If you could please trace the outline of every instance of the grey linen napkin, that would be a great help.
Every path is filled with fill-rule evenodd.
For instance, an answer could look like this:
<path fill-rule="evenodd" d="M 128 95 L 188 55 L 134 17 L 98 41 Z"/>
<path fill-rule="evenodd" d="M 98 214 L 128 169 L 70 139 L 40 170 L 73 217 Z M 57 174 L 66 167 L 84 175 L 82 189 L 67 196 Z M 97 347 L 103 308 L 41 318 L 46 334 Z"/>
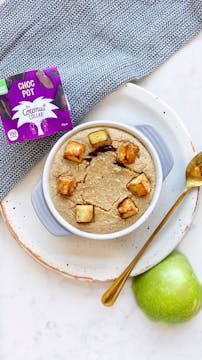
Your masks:
<path fill-rule="evenodd" d="M 145 76 L 155 69 L 172 54 L 184 43 L 199 31 L 202 26 L 202 0 L 196 0 L 163 0 L 159 1 L 149 0 L 36 0 L 7 0 L 0 8 L 0 78 L 30 69 L 44 68 L 53 65 L 58 65 L 61 74 L 65 90 L 72 108 L 72 116 L 75 124 L 102 98 L 120 85 L 132 79 L 137 80 Z M 61 134 L 46 138 L 27 142 L 8 145 L 5 139 L 3 131 L 0 124 L 0 201 L 8 192 L 36 162 L 44 156 Z"/>

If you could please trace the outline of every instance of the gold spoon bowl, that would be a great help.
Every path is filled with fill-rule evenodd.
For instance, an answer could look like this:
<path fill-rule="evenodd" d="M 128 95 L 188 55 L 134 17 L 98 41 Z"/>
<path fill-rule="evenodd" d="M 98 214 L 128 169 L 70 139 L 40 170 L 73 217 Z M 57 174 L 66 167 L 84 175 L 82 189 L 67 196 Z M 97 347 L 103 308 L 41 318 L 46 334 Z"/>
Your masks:
<path fill-rule="evenodd" d="M 198 187 L 202 185 L 202 152 L 198 153 L 189 163 L 186 169 L 186 184 L 185 188 L 181 194 L 157 227 L 147 241 L 140 250 L 131 262 L 118 278 L 116 278 L 112 284 L 108 289 L 103 295 L 101 300 L 102 300 L 103 305 L 108 306 L 112 306 L 115 302 L 119 295 L 123 287 L 131 273 L 134 267 L 145 251 L 171 215 L 183 199 L 186 194 L 193 188 Z"/>

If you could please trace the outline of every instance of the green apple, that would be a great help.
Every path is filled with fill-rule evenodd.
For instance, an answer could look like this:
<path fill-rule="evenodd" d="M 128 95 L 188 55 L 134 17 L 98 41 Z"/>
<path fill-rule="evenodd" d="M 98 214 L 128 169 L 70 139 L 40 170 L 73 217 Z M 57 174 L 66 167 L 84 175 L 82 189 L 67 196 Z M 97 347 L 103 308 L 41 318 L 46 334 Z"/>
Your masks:
<path fill-rule="evenodd" d="M 138 276 L 133 278 L 132 288 L 138 304 L 145 314 L 154 320 L 170 323 L 175 323 L 187 321 L 197 314 L 201 307 L 202 303 L 202 288 L 191 266 L 184 255 L 175 251 L 168 256 L 168 257 L 148 271 Z"/>

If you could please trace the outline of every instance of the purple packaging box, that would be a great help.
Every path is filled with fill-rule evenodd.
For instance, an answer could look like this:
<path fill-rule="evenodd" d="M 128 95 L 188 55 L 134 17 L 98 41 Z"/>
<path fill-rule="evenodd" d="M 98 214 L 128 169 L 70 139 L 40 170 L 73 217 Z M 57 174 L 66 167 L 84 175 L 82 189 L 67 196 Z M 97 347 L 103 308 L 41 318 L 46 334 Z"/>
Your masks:
<path fill-rule="evenodd" d="M 26 140 L 30 140 L 45 137 L 61 131 L 69 130 L 73 127 L 71 118 L 69 105 L 64 93 L 60 76 L 57 67 L 53 67 L 41 70 L 33 70 L 12 76 L 0 80 L 0 116 L 4 129 L 7 140 L 10 143 L 20 142 Z"/>

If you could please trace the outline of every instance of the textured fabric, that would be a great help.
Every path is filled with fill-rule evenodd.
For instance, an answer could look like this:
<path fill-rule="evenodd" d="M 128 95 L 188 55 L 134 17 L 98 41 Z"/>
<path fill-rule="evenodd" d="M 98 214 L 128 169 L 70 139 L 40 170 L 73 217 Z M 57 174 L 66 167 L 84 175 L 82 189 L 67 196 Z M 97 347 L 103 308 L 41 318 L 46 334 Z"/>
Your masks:
<path fill-rule="evenodd" d="M 202 0 L 166 0 L 157 1 L 151 0 L 40 0 L 35 1 L 17 0 L 7 0 L 0 8 L 0 78 L 30 69 L 42 68 L 54 65 L 58 65 L 63 81 L 64 87 L 72 108 L 72 115 L 75 124 L 102 98 L 120 85 L 132 79 L 137 80 L 147 75 L 156 68 L 180 47 L 184 43 L 200 30 L 202 23 Z M 2 129 L 0 129 L 0 201 L 23 175 L 46 153 L 61 134 L 44 139 L 10 145 L 6 143 Z"/>

